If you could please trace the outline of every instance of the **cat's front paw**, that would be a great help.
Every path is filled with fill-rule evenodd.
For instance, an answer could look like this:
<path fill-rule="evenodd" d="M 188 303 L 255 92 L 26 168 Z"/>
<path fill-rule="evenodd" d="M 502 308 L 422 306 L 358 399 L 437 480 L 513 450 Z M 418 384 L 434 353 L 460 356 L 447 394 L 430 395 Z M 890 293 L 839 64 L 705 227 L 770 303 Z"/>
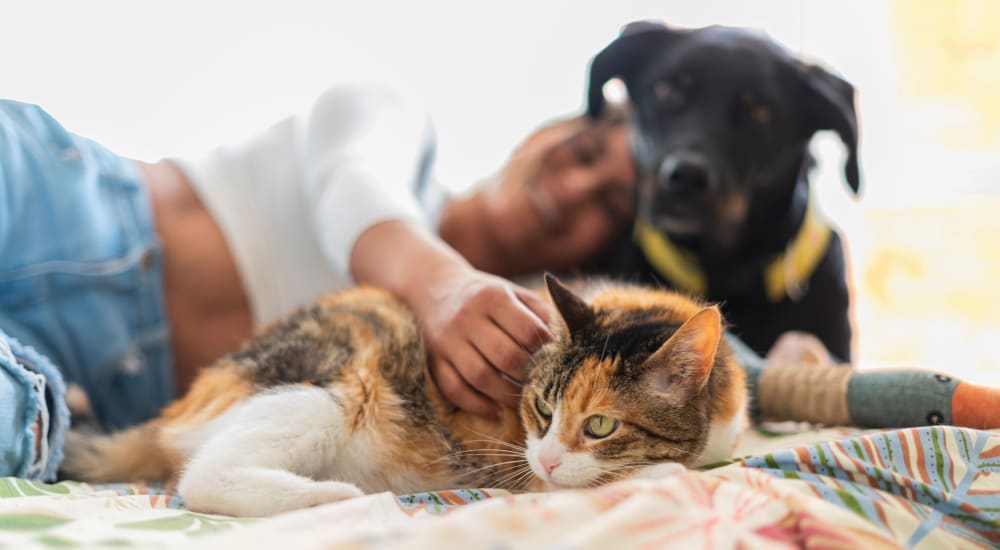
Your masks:
<path fill-rule="evenodd" d="M 356 486 L 350 483 L 335 481 L 322 481 L 315 484 L 309 493 L 310 501 L 309 506 L 317 506 L 349 499 L 364 496 L 364 492 Z"/>
<path fill-rule="evenodd" d="M 639 479 L 662 479 L 673 476 L 686 470 L 684 466 L 678 463 L 667 462 L 643 467 L 637 470 L 632 477 Z"/>
<path fill-rule="evenodd" d="M 214 482 L 206 482 L 190 476 L 181 479 L 178 490 L 188 509 L 195 512 L 244 517 L 262 517 L 346 500 L 365 495 L 358 487 L 352 484 L 338 481 L 309 481 L 300 482 L 289 473 L 282 472 L 270 479 L 271 483 L 267 477 L 242 475 L 235 480 L 220 476 Z M 286 481 L 285 486 L 279 486 L 273 482 L 275 478 Z"/>

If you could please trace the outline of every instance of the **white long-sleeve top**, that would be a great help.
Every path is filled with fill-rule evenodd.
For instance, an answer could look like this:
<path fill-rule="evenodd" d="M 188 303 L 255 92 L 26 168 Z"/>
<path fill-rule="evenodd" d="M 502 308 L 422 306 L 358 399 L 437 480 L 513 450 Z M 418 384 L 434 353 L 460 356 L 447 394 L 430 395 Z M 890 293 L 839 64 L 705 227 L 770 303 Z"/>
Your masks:
<path fill-rule="evenodd" d="M 186 174 L 218 224 L 233 254 L 253 312 L 255 325 L 263 324 L 327 292 L 353 284 L 348 263 L 354 243 L 365 230 L 384 220 L 407 220 L 424 223 L 424 217 L 414 193 L 420 179 L 427 176 L 434 140 L 428 115 L 385 88 L 355 86 L 331 89 L 322 95 L 306 112 L 287 118 L 245 142 L 217 148 L 198 160 L 172 159 Z"/>

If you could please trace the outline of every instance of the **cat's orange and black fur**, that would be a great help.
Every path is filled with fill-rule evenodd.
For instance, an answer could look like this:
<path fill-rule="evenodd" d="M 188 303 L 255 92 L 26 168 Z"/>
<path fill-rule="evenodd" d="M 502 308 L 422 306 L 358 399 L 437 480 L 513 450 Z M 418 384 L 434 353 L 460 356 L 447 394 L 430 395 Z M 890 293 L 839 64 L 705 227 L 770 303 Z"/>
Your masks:
<path fill-rule="evenodd" d="M 490 421 L 458 410 L 442 397 L 429 376 L 418 326 L 410 311 L 389 293 L 367 287 L 335 293 L 271 326 L 200 374 L 189 392 L 149 423 L 109 436 L 72 435 L 67 443 L 64 476 L 91 481 L 162 480 L 176 485 L 188 506 L 195 510 L 236 515 L 265 515 L 384 490 L 402 493 L 463 487 L 501 487 L 516 490 L 587 486 L 633 475 L 663 475 L 663 465 L 701 465 L 727 458 L 745 421 L 746 392 L 742 373 L 725 342 L 719 311 L 670 291 L 600 282 L 583 285 L 579 295 L 547 276 L 548 291 L 563 320 L 556 328 L 558 337 L 533 356 L 519 411 L 507 411 L 502 421 Z"/>

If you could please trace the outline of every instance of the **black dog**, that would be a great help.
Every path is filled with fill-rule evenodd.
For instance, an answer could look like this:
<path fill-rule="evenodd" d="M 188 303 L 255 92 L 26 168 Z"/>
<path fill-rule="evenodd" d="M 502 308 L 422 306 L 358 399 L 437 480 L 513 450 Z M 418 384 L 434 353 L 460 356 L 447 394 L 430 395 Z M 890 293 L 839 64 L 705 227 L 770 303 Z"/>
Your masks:
<path fill-rule="evenodd" d="M 734 331 L 758 353 L 765 354 L 784 331 L 795 330 L 814 333 L 838 359 L 850 360 L 851 338 L 848 291 L 841 238 L 810 208 L 808 174 L 812 162 L 807 146 L 815 131 L 834 130 L 847 147 L 846 179 L 852 190 L 858 192 L 857 131 L 853 86 L 819 67 L 800 62 L 766 37 L 747 30 L 731 28 L 673 29 L 656 23 L 632 23 L 591 62 L 587 113 L 596 118 L 605 110 L 604 86 L 611 78 L 620 77 L 629 95 L 630 137 L 639 177 L 637 188 L 637 220 L 632 232 L 615 245 L 599 269 L 619 277 L 647 279 L 721 302 Z"/>

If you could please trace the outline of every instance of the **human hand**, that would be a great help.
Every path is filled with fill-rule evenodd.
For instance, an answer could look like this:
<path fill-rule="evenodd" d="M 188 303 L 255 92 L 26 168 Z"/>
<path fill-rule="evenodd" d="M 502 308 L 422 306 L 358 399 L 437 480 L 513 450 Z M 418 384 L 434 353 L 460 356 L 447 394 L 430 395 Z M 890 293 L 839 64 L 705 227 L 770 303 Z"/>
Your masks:
<path fill-rule="evenodd" d="M 427 348 L 430 372 L 443 395 L 458 407 L 476 415 L 495 418 L 501 413 L 498 404 L 517 407 L 524 371 L 534 351 L 554 337 L 547 326 L 554 313 L 550 305 L 535 294 L 504 279 L 478 271 L 466 265 L 449 264 L 426 270 L 414 281 L 404 298 L 413 310 L 420 324 Z"/>
<path fill-rule="evenodd" d="M 418 225 L 398 220 L 390 220 L 367 228 L 356 241 L 351 256 L 351 272 L 357 282 L 385 288 L 400 297 L 416 315 L 427 348 L 430 371 L 443 395 L 454 404 L 474 414 L 496 418 L 500 412 L 498 403 L 513 407 L 517 405 L 523 373 L 532 353 L 553 337 L 547 324 L 555 315 L 549 304 L 533 293 L 499 277 L 476 270 L 456 251 Z"/>

